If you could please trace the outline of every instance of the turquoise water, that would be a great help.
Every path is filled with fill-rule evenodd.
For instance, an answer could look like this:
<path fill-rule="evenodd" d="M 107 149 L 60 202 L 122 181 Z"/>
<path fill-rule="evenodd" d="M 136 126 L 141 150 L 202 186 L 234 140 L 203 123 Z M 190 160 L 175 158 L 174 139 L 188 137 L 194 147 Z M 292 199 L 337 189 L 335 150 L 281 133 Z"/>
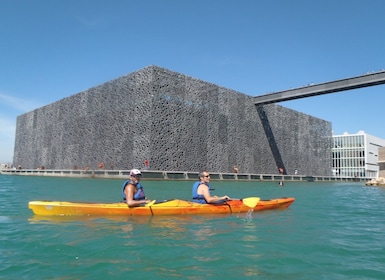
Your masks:
<path fill-rule="evenodd" d="M 219 279 L 385 279 L 385 188 L 364 186 L 360 183 L 301 183 L 287 182 L 283 188 L 274 183 L 248 182 L 212 182 L 216 194 L 236 197 L 259 196 L 264 199 L 291 195 L 297 199 L 288 209 L 229 215 L 201 216 L 133 217 L 103 217 L 43 218 L 34 216 L 27 206 L 29 200 L 54 200 L 108 202 L 117 202 L 120 198 L 120 180 L 57 178 L 0 175 L 0 279 Z M 192 182 L 143 181 L 147 196 L 158 200 L 174 198 L 190 199 Z"/>

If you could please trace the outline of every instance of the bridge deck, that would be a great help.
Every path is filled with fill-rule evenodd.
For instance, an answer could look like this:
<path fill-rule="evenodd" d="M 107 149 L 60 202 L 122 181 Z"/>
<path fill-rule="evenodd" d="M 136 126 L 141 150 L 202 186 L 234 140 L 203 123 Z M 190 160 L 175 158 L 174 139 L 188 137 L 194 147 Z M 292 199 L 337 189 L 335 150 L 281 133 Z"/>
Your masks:
<path fill-rule="evenodd" d="M 307 97 L 320 95 L 342 91 L 377 85 L 385 84 L 385 72 L 384 70 L 374 73 L 367 74 L 360 76 L 339 80 L 318 84 L 277 92 L 254 97 L 254 104 L 259 105 L 268 104 L 297 99 Z"/>

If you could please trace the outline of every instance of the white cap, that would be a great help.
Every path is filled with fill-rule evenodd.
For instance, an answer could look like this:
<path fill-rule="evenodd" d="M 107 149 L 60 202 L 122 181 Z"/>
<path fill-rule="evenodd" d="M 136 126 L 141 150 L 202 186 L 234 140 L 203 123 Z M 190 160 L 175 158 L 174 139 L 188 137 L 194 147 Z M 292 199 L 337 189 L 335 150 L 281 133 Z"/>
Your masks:
<path fill-rule="evenodd" d="M 141 175 L 141 171 L 137 169 L 132 169 L 130 172 L 130 176 L 132 176 Z"/>

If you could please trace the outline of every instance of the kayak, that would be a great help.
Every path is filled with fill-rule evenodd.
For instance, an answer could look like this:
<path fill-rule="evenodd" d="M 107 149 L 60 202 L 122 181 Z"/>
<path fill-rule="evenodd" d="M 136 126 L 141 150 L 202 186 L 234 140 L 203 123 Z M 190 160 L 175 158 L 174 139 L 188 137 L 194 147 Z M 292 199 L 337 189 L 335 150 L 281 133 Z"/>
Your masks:
<path fill-rule="evenodd" d="M 296 199 L 284 197 L 267 200 L 260 200 L 251 207 L 249 203 L 245 203 L 241 200 L 231 200 L 227 201 L 223 204 L 202 204 L 184 200 L 176 199 L 158 202 L 153 201 L 144 206 L 132 207 L 128 207 L 126 203 L 121 202 L 117 203 L 100 203 L 78 202 L 50 201 L 30 201 L 28 205 L 35 215 L 54 216 L 58 216 L 103 215 L 149 216 L 154 215 L 189 215 L 212 214 L 219 214 L 240 213 L 247 212 L 251 210 L 258 211 L 277 209 L 284 209 L 289 207 Z"/>

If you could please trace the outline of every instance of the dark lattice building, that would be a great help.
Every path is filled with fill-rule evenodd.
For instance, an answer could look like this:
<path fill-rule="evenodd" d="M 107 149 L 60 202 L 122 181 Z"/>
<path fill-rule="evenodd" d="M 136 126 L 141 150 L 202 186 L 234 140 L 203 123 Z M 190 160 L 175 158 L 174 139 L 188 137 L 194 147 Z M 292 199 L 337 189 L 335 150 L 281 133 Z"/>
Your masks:
<path fill-rule="evenodd" d="M 150 66 L 19 116 L 17 122 L 14 157 L 14 164 L 27 168 L 36 168 L 40 166 L 51 169 L 71 169 L 75 166 L 96 169 L 99 162 L 105 162 L 105 169 L 119 169 L 142 168 L 147 159 L 151 170 L 182 171 L 196 171 L 207 169 L 213 172 L 231 172 L 235 164 L 242 173 L 277 173 L 278 167 L 283 167 L 286 174 L 293 174 L 296 169 L 302 174 L 325 176 L 330 175 L 331 165 L 331 123 L 275 104 L 256 107 L 251 96 L 156 66 Z"/>

